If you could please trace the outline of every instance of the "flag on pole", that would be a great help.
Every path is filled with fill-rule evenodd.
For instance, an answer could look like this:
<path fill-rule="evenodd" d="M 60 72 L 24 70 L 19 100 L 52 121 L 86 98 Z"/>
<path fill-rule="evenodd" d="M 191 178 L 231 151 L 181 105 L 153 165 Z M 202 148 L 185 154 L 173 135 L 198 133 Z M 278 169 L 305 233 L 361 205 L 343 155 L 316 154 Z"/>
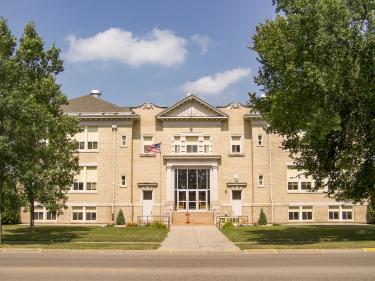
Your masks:
<path fill-rule="evenodd" d="M 148 153 L 160 153 L 161 151 L 161 143 L 156 143 L 158 144 L 146 145 L 145 148 L 145 152 Z"/>

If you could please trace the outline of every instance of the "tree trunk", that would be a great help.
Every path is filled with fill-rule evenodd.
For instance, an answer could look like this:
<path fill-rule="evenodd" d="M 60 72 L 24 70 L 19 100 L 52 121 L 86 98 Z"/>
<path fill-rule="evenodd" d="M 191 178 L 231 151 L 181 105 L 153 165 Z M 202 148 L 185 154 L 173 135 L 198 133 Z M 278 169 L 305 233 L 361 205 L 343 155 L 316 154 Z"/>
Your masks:
<path fill-rule="evenodd" d="M 0 244 L 2 244 L 2 227 L 3 229 L 2 224 L 2 208 L 3 210 L 2 200 L 3 184 L 4 183 L 0 182 Z"/>
<path fill-rule="evenodd" d="M 34 200 L 32 197 L 30 200 L 30 221 L 29 230 L 30 232 L 34 232 L 35 228 L 34 227 Z"/>

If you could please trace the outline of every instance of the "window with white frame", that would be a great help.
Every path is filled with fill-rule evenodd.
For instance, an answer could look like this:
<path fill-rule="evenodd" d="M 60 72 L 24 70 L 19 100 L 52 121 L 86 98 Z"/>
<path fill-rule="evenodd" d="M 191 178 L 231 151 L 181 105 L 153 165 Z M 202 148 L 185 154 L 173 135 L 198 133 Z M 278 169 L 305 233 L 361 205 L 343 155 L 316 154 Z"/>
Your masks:
<path fill-rule="evenodd" d="M 121 177 L 120 187 L 126 187 L 127 185 L 126 181 L 126 177 L 127 176 L 123 175 Z"/>
<path fill-rule="evenodd" d="M 97 211 L 96 212 L 96 207 L 78 206 L 73 206 L 72 209 L 72 221 L 86 222 L 86 221 L 90 222 L 91 221 L 96 221 Z"/>
<path fill-rule="evenodd" d="M 257 137 L 257 146 L 263 146 L 263 135 L 262 134 L 258 134 Z"/>
<path fill-rule="evenodd" d="M 47 210 L 45 207 L 41 206 L 35 206 L 34 209 L 34 220 L 37 221 L 56 221 L 57 217 L 56 212 L 52 212 Z"/>
<path fill-rule="evenodd" d="M 328 211 L 328 216 L 329 220 L 334 221 L 349 221 L 353 220 L 353 206 L 342 205 L 340 206 L 329 206 Z"/>
<path fill-rule="evenodd" d="M 83 166 L 81 167 L 80 168 L 80 172 L 75 178 L 72 189 L 70 190 L 73 192 L 95 192 L 97 189 L 97 167 L 95 166 Z"/>
<path fill-rule="evenodd" d="M 151 146 L 153 143 L 153 136 L 143 136 L 143 153 L 146 154 L 150 153 L 150 152 L 147 148 L 147 146 Z"/>
<path fill-rule="evenodd" d="M 186 139 L 186 153 L 198 153 L 198 148 L 199 144 L 198 143 L 198 136 L 187 136 Z"/>
<path fill-rule="evenodd" d="M 122 137 L 121 135 L 121 146 L 124 146 L 122 147 L 127 146 L 127 136 L 123 135 Z"/>
<path fill-rule="evenodd" d="M 86 150 L 94 151 L 98 150 L 98 137 L 99 139 L 98 131 L 98 127 L 90 126 L 85 126 L 82 131 L 78 133 L 74 136 L 77 141 L 77 149 L 80 151 L 88 151 Z"/>
<path fill-rule="evenodd" d="M 258 174 L 258 186 L 260 187 L 264 187 L 264 175 L 262 174 Z"/>
<path fill-rule="evenodd" d="M 241 143 L 241 136 L 231 136 L 231 153 L 233 154 L 240 153 L 242 152 Z"/>
<path fill-rule="evenodd" d="M 287 169 L 287 188 L 288 192 L 312 192 L 314 188 L 314 181 L 313 181 L 311 176 L 305 176 L 303 171 L 298 170 L 293 166 L 288 166 Z"/>
<path fill-rule="evenodd" d="M 289 222 L 290 221 L 312 221 L 313 219 L 313 206 L 289 206 L 288 215 Z"/>
<path fill-rule="evenodd" d="M 174 153 L 179 153 L 177 154 L 181 153 L 181 145 L 180 136 L 174 136 L 173 141 L 173 147 Z"/>

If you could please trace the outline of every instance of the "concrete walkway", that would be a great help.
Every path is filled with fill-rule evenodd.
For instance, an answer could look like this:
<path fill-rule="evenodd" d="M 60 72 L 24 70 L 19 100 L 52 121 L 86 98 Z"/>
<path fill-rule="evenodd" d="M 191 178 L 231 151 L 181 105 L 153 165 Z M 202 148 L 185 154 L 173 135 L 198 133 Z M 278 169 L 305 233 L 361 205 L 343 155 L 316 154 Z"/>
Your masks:
<path fill-rule="evenodd" d="M 172 226 L 170 231 L 166 239 L 162 242 L 161 246 L 157 251 L 164 252 L 225 252 L 240 251 L 238 247 L 236 246 L 230 241 L 214 226 Z"/>

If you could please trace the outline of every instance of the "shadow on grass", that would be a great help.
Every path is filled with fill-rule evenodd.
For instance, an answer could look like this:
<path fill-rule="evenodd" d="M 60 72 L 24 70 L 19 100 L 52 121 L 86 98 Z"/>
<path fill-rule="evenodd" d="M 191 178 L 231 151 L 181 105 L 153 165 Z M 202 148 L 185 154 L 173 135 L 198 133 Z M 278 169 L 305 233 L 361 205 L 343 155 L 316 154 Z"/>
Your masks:
<path fill-rule="evenodd" d="M 350 242 L 375 241 L 375 226 L 363 225 L 364 226 L 356 225 L 306 225 L 302 226 L 284 226 L 262 227 L 247 227 L 234 229 L 227 232 L 227 236 L 233 241 L 238 242 L 246 242 L 255 243 L 261 245 L 273 244 L 282 245 L 306 245 L 324 242 Z"/>
<path fill-rule="evenodd" d="M 35 231 L 30 233 L 28 226 L 9 226 L 4 230 L 3 238 L 5 243 L 21 245 L 39 244 L 43 244 L 48 245 L 57 242 L 69 242 L 76 241 L 86 236 L 89 232 L 93 231 L 94 227 L 68 226 L 35 226 Z"/>

